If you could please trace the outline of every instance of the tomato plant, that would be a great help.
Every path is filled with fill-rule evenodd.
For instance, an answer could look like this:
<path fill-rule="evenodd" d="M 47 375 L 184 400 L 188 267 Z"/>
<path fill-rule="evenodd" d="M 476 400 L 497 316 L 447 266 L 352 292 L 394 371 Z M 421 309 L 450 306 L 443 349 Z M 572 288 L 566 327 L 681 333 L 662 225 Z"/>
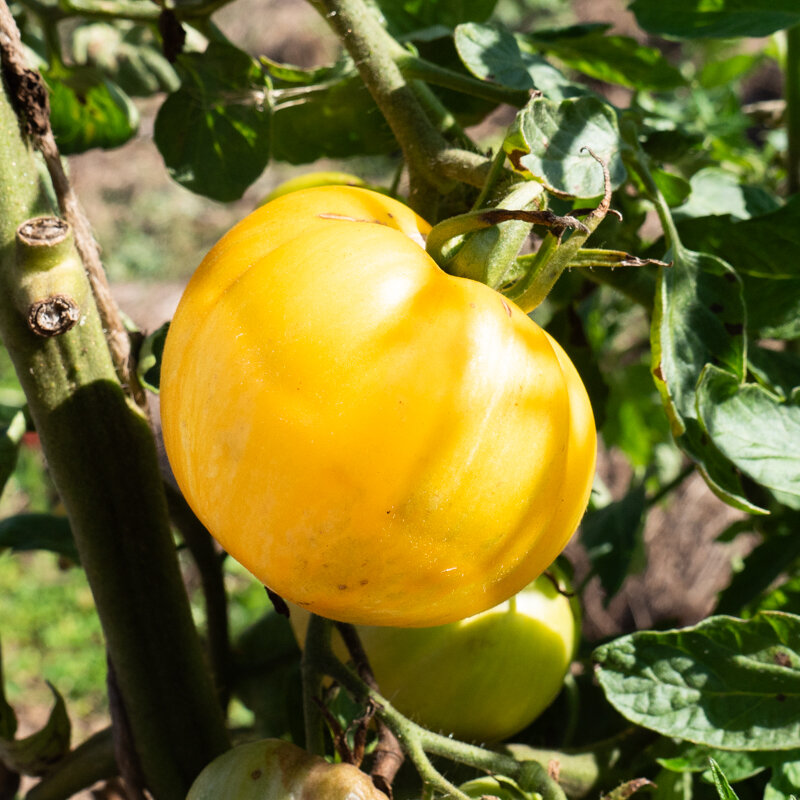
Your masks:
<path fill-rule="evenodd" d="M 83 791 L 180 800 L 208 764 L 215 796 L 268 789 L 293 765 L 408 800 L 461 800 L 474 795 L 554 800 L 625 797 L 656 782 L 658 800 L 789 800 L 800 795 L 800 457 L 800 9 L 794 0 L 628 0 L 559 3 L 548 0 L 309 0 L 308 4 L 241 0 L 0 0 L 0 564 L 5 592 L 0 592 L 0 797 L 63 800 Z M 547 636 L 523 607 L 495 610 L 546 568 L 578 529 L 563 557 L 572 563 L 584 620 L 573 652 L 570 620 Z M 117 305 L 124 290 L 105 273 L 186 279 L 221 235 L 191 280 L 168 333 L 164 315 L 133 324 Z M 54 632 L 76 613 L 103 637 L 79 642 L 109 672 L 90 714 Z M 88 587 L 51 630 L 40 594 L 65 570 L 83 570 Z M 287 599 L 309 614 L 302 654 L 284 612 Z M 527 725 L 558 684 L 571 657 L 570 689 Z M 42 649 L 62 663 L 57 673 L 31 666 Z M 169 471 L 153 402 L 160 388 Z M 231 743 L 262 740 L 243 752 Z"/>
<path fill-rule="evenodd" d="M 353 187 L 326 187 L 291 193 L 261 208 L 228 233 L 210 253 L 186 289 L 167 336 L 162 369 L 161 406 L 165 445 L 175 476 L 194 509 L 223 547 L 275 592 L 302 607 L 331 618 L 363 624 L 422 626 L 446 623 L 487 609 L 521 589 L 549 565 L 574 531 L 586 505 L 594 470 L 596 440 L 590 403 L 576 370 L 554 340 L 508 301 L 484 285 L 442 273 L 420 244 L 429 227 L 407 207 L 385 196 Z"/>
<path fill-rule="evenodd" d="M 426 628 L 358 627 L 358 633 L 381 691 L 400 712 L 429 728 L 469 741 L 496 742 L 509 738 L 530 724 L 557 696 L 574 655 L 579 633 L 575 610 L 568 597 L 560 593 L 549 574 L 540 577 L 508 601 L 466 619 L 440 626 Z M 308 614 L 298 607 L 292 607 L 290 619 L 299 643 L 304 641 L 308 626 Z M 349 658 L 343 642 L 338 638 L 334 646 L 341 659 Z"/>

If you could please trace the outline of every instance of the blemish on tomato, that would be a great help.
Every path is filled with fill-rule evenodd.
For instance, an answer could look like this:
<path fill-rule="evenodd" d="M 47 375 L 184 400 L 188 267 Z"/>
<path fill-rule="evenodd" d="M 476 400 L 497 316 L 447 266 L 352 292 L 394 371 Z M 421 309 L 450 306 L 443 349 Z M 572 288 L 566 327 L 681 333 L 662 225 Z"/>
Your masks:
<path fill-rule="evenodd" d="M 358 583 L 362 586 L 368 585 L 369 581 L 368 579 L 363 579 Z"/>
<path fill-rule="evenodd" d="M 345 584 L 340 584 L 336 587 L 340 590 L 347 590 L 348 586 Z"/>
<path fill-rule="evenodd" d="M 502 298 L 501 302 L 509 318 L 512 317 L 512 311 L 510 307 L 507 302 L 503 299 Z"/>
<path fill-rule="evenodd" d="M 261 769 L 255 769 L 250 775 L 251 779 L 255 780 L 259 779 L 262 775 L 263 774 Z"/>

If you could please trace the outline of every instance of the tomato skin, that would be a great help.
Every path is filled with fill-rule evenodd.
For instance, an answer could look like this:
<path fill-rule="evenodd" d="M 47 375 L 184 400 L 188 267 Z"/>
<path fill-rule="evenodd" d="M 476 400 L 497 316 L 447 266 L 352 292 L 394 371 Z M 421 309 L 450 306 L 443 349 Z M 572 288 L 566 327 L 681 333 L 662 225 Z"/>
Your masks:
<path fill-rule="evenodd" d="M 193 783 L 185 800 L 386 800 L 386 796 L 374 787 L 369 777 L 354 766 L 347 764 L 330 764 L 320 757 L 315 756 L 288 742 L 276 739 L 268 739 L 236 746 L 207 765 Z"/>
<path fill-rule="evenodd" d="M 211 251 L 188 284 L 167 336 L 162 365 L 161 404 L 165 447 L 178 483 L 200 519 L 230 554 L 279 595 L 325 617 L 362 624 L 412 627 L 443 624 L 488 609 L 520 590 L 547 567 L 574 531 L 587 503 L 594 469 L 596 441 L 590 405 L 577 373 L 554 341 L 514 305 L 484 285 L 442 273 L 421 246 L 429 226 L 402 203 L 362 188 L 331 186 L 290 193 L 262 207 L 233 228 Z"/>
<path fill-rule="evenodd" d="M 426 727 L 467 741 L 498 742 L 513 736 L 537 718 L 559 693 L 578 644 L 579 626 L 575 609 L 569 599 L 558 592 L 548 576 L 541 576 L 511 600 L 467 619 L 431 628 L 356 627 L 381 692 L 400 712 Z M 303 645 L 310 615 L 292 605 L 290 619 L 297 641 Z M 347 649 L 337 632 L 334 639 L 334 650 L 343 661 L 348 661 Z"/>

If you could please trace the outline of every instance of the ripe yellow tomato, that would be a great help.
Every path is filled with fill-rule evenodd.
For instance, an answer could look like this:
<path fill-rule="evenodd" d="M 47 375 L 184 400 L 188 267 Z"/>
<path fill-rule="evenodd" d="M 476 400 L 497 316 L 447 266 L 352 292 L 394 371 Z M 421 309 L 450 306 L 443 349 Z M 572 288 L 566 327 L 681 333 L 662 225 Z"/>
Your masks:
<path fill-rule="evenodd" d="M 568 598 L 559 593 L 549 578 L 543 575 L 510 600 L 464 620 L 430 628 L 356 627 L 381 692 L 400 712 L 428 728 L 472 742 L 498 742 L 513 736 L 537 718 L 559 693 L 575 651 L 579 634 L 575 610 Z M 303 645 L 310 616 L 296 605 L 291 607 L 290 620 L 298 642 Z M 334 649 L 343 662 L 349 658 L 341 637 L 335 632 Z"/>
<path fill-rule="evenodd" d="M 291 743 L 277 739 L 268 739 L 236 746 L 207 765 L 193 783 L 186 800 L 387 800 L 385 795 L 374 787 L 368 775 L 351 764 L 330 764 L 320 757 L 312 755 Z"/>
<path fill-rule="evenodd" d="M 443 624 L 486 610 L 516 593 L 549 566 L 575 529 L 587 503 L 594 469 L 596 440 L 590 403 L 575 368 L 554 340 L 501 295 L 479 283 L 445 274 L 424 251 L 423 240 L 430 227 L 405 205 L 383 195 L 355 187 L 327 186 L 287 194 L 251 213 L 215 245 L 189 282 L 167 336 L 162 364 L 161 409 L 165 448 L 178 483 L 195 512 L 225 549 L 271 589 L 296 604 L 327 617 L 362 624 L 411 627 Z"/>

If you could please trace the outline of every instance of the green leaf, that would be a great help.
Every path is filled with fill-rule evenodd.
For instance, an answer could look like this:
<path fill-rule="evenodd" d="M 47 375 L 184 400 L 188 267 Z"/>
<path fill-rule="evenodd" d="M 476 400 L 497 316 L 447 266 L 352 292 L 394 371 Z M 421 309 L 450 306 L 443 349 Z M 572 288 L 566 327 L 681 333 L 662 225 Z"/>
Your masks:
<path fill-rule="evenodd" d="M 590 560 L 594 572 L 599 576 L 605 593 L 604 604 L 608 604 L 621 587 L 628 574 L 635 555 L 640 546 L 640 539 L 645 517 L 645 492 L 643 483 L 631 487 L 624 497 L 586 515 L 581 523 L 580 538 Z"/>
<path fill-rule="evenodd" d="M 734 574 L 728 586 L 720 593 L 715 613 L 742 615 L 743 609 L 769 587 L 783 573 L 792 568 L 793 564 L 800 558 L 800 536 L 796 536 L 800 521 L 800 515 L 791 512 L 781 515 L 775 515 L 759 520 L 759 527 L 763 532 L 764 540 L 759 544 L 744 558 L 742 569 Z"/>
<path fill-rule="evenodd" d="M 657 759 L 658 763 L 668 770 L 683 773 L 703 773 L 703 777 L 712 780 L 709 765 L 709 759 L 714 759 L 725 773 L 731 783 L 742 781 L 760 773 L 772 766 L 775 756 L 772 752 L 751 752 L 722 750 L 685 742 L 675 744 L 679 754 Z M 785 755 L 792 755 L 791 751 Z"/>
<path fill-rule="evenodd" d="M 738 796 L 732 789 L 728 780 L 716 761 L 712 758 L 710 761 L 711 770 L 714 784 L 717 790 L 720 800 L 739 800 Z"/>
<path fill-rule="evenodd" d="M 518 39 L 512 33 L 486 25 L 464 24 L 455 29 L 454 41 L 459 56 L 466 67 L 474 76 L 512 89 L 541 91 L 546 97 L 556 101 L 587 94 L 587 88 L 570 81 L 555 67 L 539 55 L 521 50 Z"/>
<path fill-rule="evenodd" d="M 155 119 L 154 138 L 171 176 L 180 184 L 196 193 L 224 202 L 238 199 L 263 171 L 269 159 L 271 116 L 265 78 L 257 64 L 245 53 L 227 44 L 212 42 L 205 53 L 185 53 L 177 60 L 183 78 L 181 88 L 167 97 Z"/>
<path fill-rule="evenodd" d="M 45 72 L 44 77 L 50 92 L 50 118 L 56 140 L 63 155 L 77 154 L 96 147 L 107 149 L 120 146 L 134 136 L 138 128 L 139 118 L 137 109 L 122 89 L 93 68 L 80 67 L 67 71 Z"/>
<path fill-rule="evenodd" d="M 47 722 L 40 730 L 23 739 L 0 737 L 0 760 L 12 770 L 26 775 L 41 776 L 69 752 L 70 746 L 71 725 L 63 698 L 52 685 L 47 683 L 54 696 L 55 701 Z"/>
<path fill-rule="evenodd" d="M 584 148 L 589 148 L 608 165 L 613 187 L 618 187 L 625 180 L 626 172 L 621 156 L 622 145 L 615 111 L 599 99 L 592 97 L 567 99 L 558 104 L 545 98 L 536 97 L 518 115 L 511 127 L 503 145 L 509 159 L 517 171 L 542 183 L 549 189 L 576 197 L 589 198 L 601 195 L 603 191 L 603 175 L 600 166 Z"/>
<path fill-rule="evenodd" d="M 745 497 L 739 478 L 733 467 L 700 425 L 696 408 L 696 387 L 706 363 L 720 364 L 743 380 L 745 373 L 745 315 L 739 278 L 729 265 L 717 258 L 680 247 L 672 254 L 673 266 L 660 271 L 651 330 L 653 374 L 678 444 L 699 467 L 710 488 L 722 499 L 735 507 L 755 513 L 762 511 Z"/>
<path fill-rule="evenodd" d="M 764 800 L 789 800 L 800 796 L 800 754 L 797 754 L 793 760 L 787 759 L 773 767 L 771 778 L 764 791 Z"/>
<path fill-rule="evenodd" d="M 800 388 L 800 355 L 790 351 L 781 351 L 766 348 L 751 342 L 748 346 L 748 367 L 759 383 L 785 400 L 791 399 Z"/>
<path fill-rule="evenodd" d="M 155 394 L 159 394 L 160 384 L 160 376 L 161 362 L 164 346 L 170 323 L 166 322 L 156 330 L 145 337 L 140 350 L 137 366 L 137 372 L 141 385 Z"/>
<path fill-rule="evenodd" d="M 498 0 L 375 0 L 375 3 L 384 17 L 391 32 L 396 35 L 409 33 L 435 27 L 454 28 L 461 23 L 484 21 L 490 17 Z"/>
<path fill-rule="evenodd" d="M 728 750 L 790 750 L 800 748 L 800 617 L 770 611 L 747 621 L 721 616 L 710 618 L 693 627 L 663 632 L 645 631 L 628 635 L 598 648 L 593 655 L 598 667 L 596 674 L 609 702 L 629 721 L 671 737 Z"/>
<path fill-rule="evenodd" d="M 78 26 L 73 34 L 72 43 L 73 58 L 79 63 L 95 67 L 116 83 L 130 96 L 149 96 L 160 91 L 172 92 L 179 88 L 180 81 L 175 70 L 164 56 L 150 28 L 117 20 L 114 24 L 95 22 Z"/>
<path fill-rule="evenodd" d="M 686 772 L 673 772 L 663 769 L 656 776 L 654 780 L 656 788 L 652 795 L 652 800 L 692 800 L 693 792 L 693 780 L 691 774 Z"/>
<path fill-rule="evenodd" d="M 786 254 L 800 251 L 800 195 L 795 195 L 784 206 L 748 219 L 737 220 L 730 216 L 709 216 L 681 222 L 679 229 L 682 242 L 689 247 L 715 253 L 734 267 L 739 274 L 761 277 L 799 280 L 800 276 L 800 263 L 797 259 L 787 258 Z M 736 198 L 736 187 L 719 186 L 720 194 L 734 189 L 726 203 L 741 203 Z M 738 211 L 748 214 L 745 195 Z M 755 208 L 763 208 L 761 200 Z"/>
<path fill-rule="evenodd" d="M 728 38 L 739 37 L 762 37 L 800 23 L 800 8 L 795 0 L 717 0 L 701 3 L 696 0 L 671 0 L 667 3 L 662 0 L 634 0 L 629 8 L 635 14 L 640 27 L 652 34 L 685 38 L 710 37 Z"/>
<path fill-rule="evenodd" d="M 769 611 L 770 610 L 783 611 L 787 613 L 800 614 L 800 574 L 791 577 L 783 583 L 773 589 L 765 596 L 758 601 L 757 610 Z"/>
<path fill-rule="evenodd" d="M 683 178 L 679 176 L 661 169 L 653 169 L 651 173 L 656 185 L 670 207 L 678 206 L 686 200 L 692 190 L 690 183 Z"/>
<path fill-rule="evenodd" d="M 294 164 L 305 164 L 324 158 L 346 158 L 358 155 L 381 155 L 397 150 L 398 146 L 384 118 L 349 60 L 345 60 L 331 67 L 304 72 L 295 68 L 291 83 L 284 88 L 278 80 L 285 66 L 276 72 L 273 64 L 269 66 L 270 73 L 276 81 L 276 95 L 286 88 L 299 93 L 296 98 L 276 107 L 273 119 L 272 144 L 272 155 L 274 159 Z"/>
<path fill-rule="evenodd" d="M 742 278 L 747 307 L 749 334 L 754 337 L 781 339 L 795 339 L 800 337 L 800 278 L 788 279 L 761 278 L 743 273 Z"/>
<path fill-rule="evenodd" d="M 567 29 L 541 31 L 522 37 L 521 41 L 529 48 L 542 53 L 555 56 L 568 67 L 594 79 L 639 90 L 665 91 L 684 85 L 685 81 L 679 70 L 672 66 L 658 49 L 637 43 L 634 39 L 625 36 L 605 35 L 605 26 L 594 26 L 590 28 L 576 26 Z"/>
<path fill-rule="evenodd" d="M 80 560 L 67 518 L 44 513 L 25 513 L 12 516 L 0 521 L 0 548 L 10 548 L 16 552 L 36 550 L 46 550 L 68 558 L 77 564 Z"/>
<path fill-rule="evenodd" d="M 0 432 L 0 493 L 1 495 L 7 481 L 15 469 L 20 442 L 27 429 L 27 424 L 23 410 L 18 410 L 11 420 Z"/>
<path fill-rule="evenodd" d="M 722 453 L 744 473 L 768 489 L 796 497 L 800 502 L 800 405 L 785 401 L 756 384 L 741 384 L 737 377 L 722 369 L 709 365 L 705 369 L 698 387 L 698 409 L 703 427 Z"/>
<path fill-rule="evenodd" d="M 673 218 L 678 222 L 684 219 L 712 217 L 710 223 L 716 227 L 715 241 L 721 241 L 726 238 L 732 224 L 738 221 L 776 211 L 779 207 L 778 200 L 760 187 L 753 187 L 740 184 L 736 176 L 719 167 L 706 167 L 694 174 L 690 180 L 690 194 L 685 204 L 673 210 Z M 683 237 L 684 227 L 679 227 L 684 243 L 695 249 L 710 250 L 709 244 L 697 242 L 698 234 L 709 233 L 699 226 L 694 236 Z M 712 218 L 725 216 L 724 222 Z M 720 253 L 720 256 L 730 261 L 727 254 Z"/>

